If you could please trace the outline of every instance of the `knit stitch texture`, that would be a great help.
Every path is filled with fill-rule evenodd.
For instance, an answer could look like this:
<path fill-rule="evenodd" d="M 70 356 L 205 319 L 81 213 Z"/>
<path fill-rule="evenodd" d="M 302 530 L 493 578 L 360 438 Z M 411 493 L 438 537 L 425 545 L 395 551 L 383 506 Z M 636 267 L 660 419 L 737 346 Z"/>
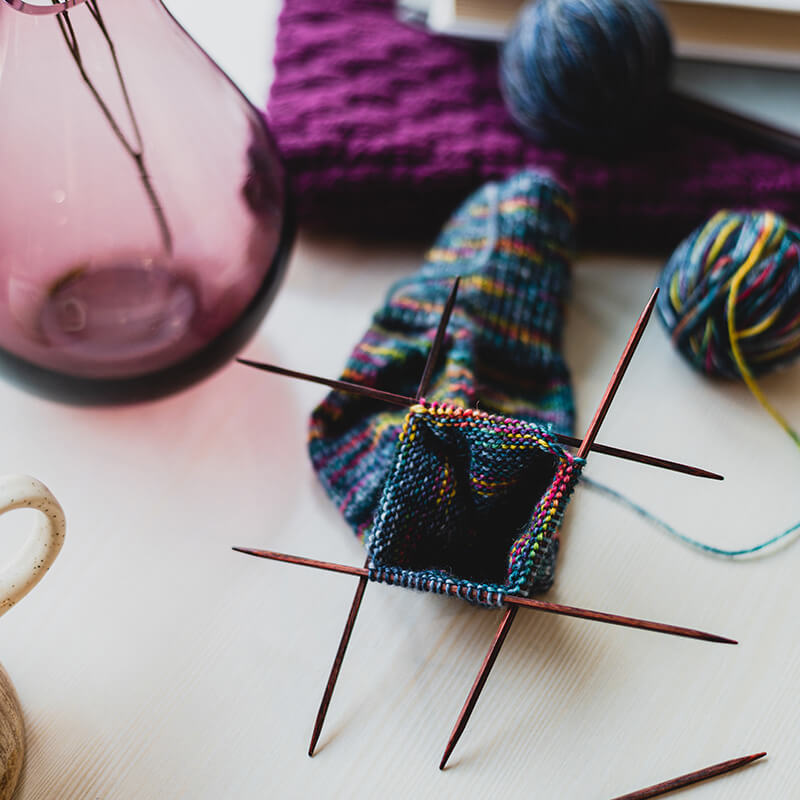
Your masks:
<path fill-rule="evenodd" d="M 480 604 L 498 604 L 504 595 L 546 590 L 553 580 L 560 519 L 582 466 L 557 444 L 549 430 L 571 431 L 574 409 L 567 371 L 561 352 L 564 303 L 569 283 L 569 260 L 573 243 L 573 210 L 569 195 L 553 179 L 526 170 L 499 184 L 489 184 L 470 197 L 450 219 L 417 274 L 396 284 L 348 361 L 342 379 L 413 397 L 454 277 L 462 275 L 460 290 L 427 398 L 407 411 L 365 398 L 333 391 L 312 415 L 309 446 L 312 462 L 326 490 L 354 530 L 365 539 L 372 559 L 372 579 L 459 596 Z"/>
<path fill-rule="evenodd" d="M 527 166 L 547 167 L 573 190 L 581 219 L 580 241 L 622 248 L 669 249 L 720 207 L 767 207 L 791 218 L 800 216 L 800 163 L 702 130 L 698 125 L 673 121 L 652 128 L 637 147 L 614 156 L 582 155 L 536 145 L 520 132 L 505 109 L 498 88 L 496 49 L 433 36 L 396 21 L 391 0 L 285 0 L 277 36 L 274 80 L 268 107 L 269 122 L 290 169 L 300 222 L 366 231 L 418 232 L 435 230 L 461 199 L 487 180 L 501 178 Z"/>

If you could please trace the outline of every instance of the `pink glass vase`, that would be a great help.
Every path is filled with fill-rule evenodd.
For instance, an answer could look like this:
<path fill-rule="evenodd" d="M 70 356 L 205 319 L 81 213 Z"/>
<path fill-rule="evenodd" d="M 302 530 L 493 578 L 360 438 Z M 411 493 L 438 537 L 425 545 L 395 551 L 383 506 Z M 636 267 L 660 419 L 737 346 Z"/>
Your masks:
<path fill-rule="evenodd" d="M 36 386 L 81 399 L 131 399 L 168 390 L 198 377 L 230 357 L 260 322 L 283 271 L 293 229 L 286 206 L 285 173 L 263 118 L 170 15 L 159 0 L 76 0 L 38 5 L 20 0 L 0 0 L 0 274 L 0 344 L 4 372 L 29 378 Z"/>

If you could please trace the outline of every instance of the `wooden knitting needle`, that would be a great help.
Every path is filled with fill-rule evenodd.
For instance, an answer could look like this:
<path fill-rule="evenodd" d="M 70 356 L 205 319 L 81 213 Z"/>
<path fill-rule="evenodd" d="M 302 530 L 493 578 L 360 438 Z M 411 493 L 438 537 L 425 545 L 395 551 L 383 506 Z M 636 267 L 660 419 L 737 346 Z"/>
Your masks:
<path fill-rule="evenodd" d="M 766 751 L 722 762 L 706 768 L 692 772 L 646 788 L 614 798 L 614 800 L 647 800 L 731 771 L 738 769 L 767 755 Z"/>
<path fill-rule="evenodd" d="M 238 358 L 238 362 L 244 365 L 280 375 L 312 382 L 351 394 L 364 396 L 406 408 L 413 405 L 418 401 L 411 397 L 392 393 L 354 383 L 321 377 L 269 364 Z M 598 443 L 592 443 L 591 451 L 684 474 L 716 480 L 724 480 L 722 475 L 704 469 L 657 457 Z M 564 446 L 579 447 L 582 441 L 577 438 L 554 432 L 553 437 Z"/>
<path fill-rule="evenodd" d="M 347 619 L 316 718 L 308 751 L 309 757 L 313 757 L 315 748 L 322 730 L 327 712 L 360 607 L 368 578 L 363 574 L 359 579 Z M 429 386 L 440 350 L 444 340 L 447 326 L 453 310 L 460 281 L 459 275 L 455 279 L 442 313 L 425 365 L 415 398 L 417 402 L 423 398 Z M 369 556 L 364 563 L 365 573 L 369 563 Z"/>
<path fill-rule="evenodd" d="M 324 385 L 339 391 L 367 397 L 403 407 L 407 407 L 414 404 L 415 400 L 409 397 L 388 392 L 362 385 L 339 380 L 325 378 L 269 364 L 242 358 L 236 358 L 238 363 L 258 369 L 285 376 Z"/>
<path fill-rule="evenodd" d="M 503 598 L 503 602 L 514 607 L 531 609 L 549 613 L 643 630 L 716 643 L 731 644 L 739 644 L 736 640 L 695 629 L 594 610 L 571 606 L 530 598 L 507 595 Z M 234 551 L 260 558 L 298 565 L 368 579 L 369 573 L 368 568 L 356 567 L 273 551 L 235 546 Z"/>
<path fill-rule="evenodd" d="M 442 313 L 436 333 L 429 352 L 423 372 L 415 397 L 415 402 L 420 402 L 424 397 L 429 387 L 438 358 L 445 336 L 447 326 L 452 313 L 460 283 L 461 276 L 456 276 Z"/>
<path fill-rule="evenodd" d="M 634 327 L 600 403 L 595 413 L 577 453 L 578 458 L 585 459 L 604 420 L 650 317 L 658 295 L 658 288 L 656 288 Z M 512 606 L 507 609 L 487 654 L 457 720 L 449 739 L 439 766 L 443 770 L 454 748 L 464 731 L 493 665 L 512 624 L 518 609 Z"/>
<path fill-rule="evenodd" d="M 309 757 L 313 757 L 315 748 L 322 730 L 328 709 L 336 683 L 362 600 L 368 579 L 368 573 L 367 568 L 370 560 L 368 555 L 363 566 L 365 574 L 360 577 L 348 616 L 326 686 L 320 706 L 317 713 L 308 751 Z"/>

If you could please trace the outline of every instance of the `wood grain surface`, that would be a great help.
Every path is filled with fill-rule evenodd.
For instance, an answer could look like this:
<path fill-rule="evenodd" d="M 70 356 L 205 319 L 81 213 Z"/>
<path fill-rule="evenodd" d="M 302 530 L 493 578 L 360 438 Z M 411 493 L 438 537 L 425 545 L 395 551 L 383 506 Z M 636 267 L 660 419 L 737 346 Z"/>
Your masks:
<path fill-rule="evenodd" d="M 24 758 L 24 726 L 22 713 L 15 689 L 5 669 L 0 664 L 0 800 L 9 800 L 12 796 L 17 785 Z"/>
<path fill-rule="evenodd" d="M 734 648 L 524 611 L 519 614 L 470 723 L 445 773 L 436 768 L 448 735 L 500 617 L 457 600 L 369 584 L 314 759 L 306 755 L 314 719 L 358 579 L 263 561 L 230 551 L 233 544 L 260 547 L 354 565 L 363 564 L 363 550 L 315 479 L 306 453 L 307 417 L 326 390 L 231 363 L 198 386 L 156 402 L 110 408 L 69 407 L 29 393 L 0 376 L 0 405 L 6 418 L 0 471 L 33 473 L 50 487 L 66 511 L 71 536 L 48 576 L 0 625 L 0 654 L 15 682 L 26 715 L 27 753 L 16 800 L 194 800 L 525 797 L 534 800 L 600 800 L 748 752 L 767 750 L 770 756 L 743 770 L 683 792 L 687 800 L 740 800 L 800 798 L 798 669 L 800 665 L 800 544 L 744 563 L 714 558 L 692 551 L 583 485 L 566 514 L 555 585 L 544 599 L 711 630 L 740 640 Z M 654 319 L 603 428 L 604 442 L 716 469 L 726 475 L 722 483 L 692 478 L 597 455 L 586 468 L 589 476 L 624 492 L 683 531 L 719 546 L 746 546 L 799 520 L 797 451 L 741 385 L 707 381 L 684 363 Z M 338 374 L 392 281 L 409 275 L 420 263 L 427 241 L 373 243 L 301 234 L 276 302 L 243 356 L 329 376 Z M 585 430 L 636 317 L 654 284 L 662 259 L 581 254 L 575 265 L 564 347 L 575 385 L 579 431 Z M 169 0 L 193 18 L 209 49 L 258 88 L 266 85 L 275 2 L 248 0 L 232 5 Z M 789 418 L 800 424 L 800 373 L 796 367 L 764 379 L 764 390 Z"/>

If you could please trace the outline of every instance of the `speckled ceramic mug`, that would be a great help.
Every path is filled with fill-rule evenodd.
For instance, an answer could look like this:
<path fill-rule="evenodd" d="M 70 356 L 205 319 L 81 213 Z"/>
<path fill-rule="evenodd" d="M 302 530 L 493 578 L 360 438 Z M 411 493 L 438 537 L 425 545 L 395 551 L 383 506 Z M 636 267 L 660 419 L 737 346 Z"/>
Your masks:
<path fill-rule="evenodd" d="M 33 588 L 48 570 L 61 549 L 65 533 L 65 517 L 61 507 L 48 488 L 34 477 L 21 475 L 0 476 L 0 515 L 15 509 L 32 508 L 40 512 L 35 520 L 33 528 L 24 546 L 12 561 L 5 568 L 0 570 L 0 615 L 4 614 Z"/>

